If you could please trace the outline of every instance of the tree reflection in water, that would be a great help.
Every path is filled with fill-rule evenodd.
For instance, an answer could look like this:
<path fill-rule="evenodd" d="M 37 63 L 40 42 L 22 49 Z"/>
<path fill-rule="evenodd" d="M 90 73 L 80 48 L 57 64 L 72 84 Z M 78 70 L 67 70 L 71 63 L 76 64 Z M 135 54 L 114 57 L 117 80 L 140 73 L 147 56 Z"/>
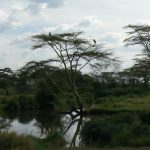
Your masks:
<path fill-rule="evenodd" d="M 3 131 L 14 131 L 20 134 L 25 133 L 23 132 L 28 130 L 28 124 L 30 129 L 30 130 L 34 132 L 29 133 L 30 134 L 34 133 L 33 136 L 39 137 L 39 134 L 41 138 L 49 136 L 54 134 L 55 133 L 59 135 L 60 135 L 61 139 L 62 137 L 68 142 L 71 147 L 77 146 L 78 144 L 78 137 L 83 120 L 83 115 L 77 115 L 74 117 L 73 118 L 69 115 L 51 113 L 48 111 L 41 111 L 39 112 L 29 112 L 16 114 L 10 113 L 11 114 L 6 114 L 0 117 L 0 130 Z M 13 122 L 17 121 L 17 127 L 13 130 L 16 124 Z M 22 131 L 23 128 L 27 128 L 23 130 L 25 131 Z M 21 133 L 20 130 L 20 128 L 21 129 Z M 28 134 L 27 132 L 25 134 Z M 35 134 L 36 132 L 37 134 L 37 135 Z M 40 135 L 39 133 L 40 131 Z"/>
<path fill-rule="evenodd" d="M 12 116 L 9 120 L 8 117 L 6 114 L 4 114 L 0 116 L 0 130 L 2 130 L 6 129 L 11 126 L 12 120 L 13 122 L 13 118 Z"/>
<path fill-rule="evenodd" d="M 1 117 L 0 120 L 0 130 L 6 129 L 6 128 L 10 127 L 10 125 L 12 121 L 6 118 Z"/>
<path fill-rule="evenodd" d="M 46 135 L 46 137 L 49 133 L 50 135 L 50 132 L 55 131 L 61 131 L 62 126 L 61 122 L 61 118 L 60 118 L 61 116 L 57 114 L 46 112 L 48 111 L 42 111 L 44 112 L 39 112 L 35 119 L 37 120 L 36 126 L 40 128 L 41 132 L 41 135 Z"/>

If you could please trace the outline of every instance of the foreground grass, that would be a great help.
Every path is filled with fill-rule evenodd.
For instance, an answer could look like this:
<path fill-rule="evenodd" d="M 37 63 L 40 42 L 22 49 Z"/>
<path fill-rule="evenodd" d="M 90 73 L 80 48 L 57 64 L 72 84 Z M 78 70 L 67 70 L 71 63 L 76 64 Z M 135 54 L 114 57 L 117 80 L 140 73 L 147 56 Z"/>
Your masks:
<path fill-rule="evenodd" d="M 88 147 L 82 148 L 73 148 L 75 149 L 71 148 L 73 149 L 67 148 L 61 148 L 63 149 L 51 147 L 51 148 L 47 150 L 150 150 L 150 147 L 134 148 L 109 148 L 111 149 L 107 148 L 86 148 Z"/>
<path fill-rule="evenodd" d="M 61 146 L 61 148 L 57 145 L 52 145 L 51 146 L 50 141 L 45 140 L 45 139 L 43 140 L 36 138 L 31 137 L 22 135 L 17 135 L 14 133 L 0 132 L 0 150 L 150 150 L 150 147 L 131 148 L 125 148 L 121 147 L 115 148 L 90 148 L 90 146 L 81 148 L 64 148 L 64 146 Z"/>
<path fill-rule="evenodd" d="M 31 138 L 23 135 L 18 135 L 15 133 L 0 132 L 0 150 L 14 150 L 12 149 L 17 150 L 17 149 L 20 150 L 32 150 L 34 149 L 34 145 L 31 140 Z"/>

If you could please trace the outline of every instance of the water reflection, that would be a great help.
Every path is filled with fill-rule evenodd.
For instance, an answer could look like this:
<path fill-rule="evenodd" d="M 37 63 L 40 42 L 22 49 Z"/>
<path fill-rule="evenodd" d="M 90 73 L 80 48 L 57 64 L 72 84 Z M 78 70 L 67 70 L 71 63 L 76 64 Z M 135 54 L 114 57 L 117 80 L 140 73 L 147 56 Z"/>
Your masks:
<path fill-rule="evenodd" d="M 63 136 L 68 143 L 68 145 L 72 144 L 73 145 L 79 145 L 79 136 L 77 132 L 79 132 L 81 124 L 82 124 L 83 117 L 79 116 L 73 120 L 72 120 L 70 116 L 67 115 L 53 114 L 48 111 L 42 111 L 38 112 L 34 112 L 18 114 L 5 114 L 0 117 L 0 130 L 4 131 L 13 132 L 11 131 L 18 133 L 16 134 L 20 134 L 31 135 L 39 138 L 43 138 L 50 134 L 51 132 L 55 132 L 55 131 L 60 133 L 64 135 Z"/>

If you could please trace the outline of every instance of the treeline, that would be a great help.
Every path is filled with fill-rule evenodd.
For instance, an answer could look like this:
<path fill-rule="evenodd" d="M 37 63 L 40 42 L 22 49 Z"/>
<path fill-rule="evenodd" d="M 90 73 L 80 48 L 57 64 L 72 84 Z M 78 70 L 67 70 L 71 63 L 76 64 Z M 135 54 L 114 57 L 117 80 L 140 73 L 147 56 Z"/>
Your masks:
<path fill-rule="evenodd" d="M 47 61 L 43 61 L 37 62 L 33 61 L 28 63 L 17 71 L 13 71 L 9 68 L 0 69 L 0 92 L 1 92 L 0 96 L 1 102 L 5 107 L 7 109 L 13 110 L 18 110 L 18 102 L 21 107 L 21 110 L 26 110 L 35 108 L 39 108 L 43 109 L 47 108 L 56 109 L 69 107 L 74 105 L 74 95 L 73 95 L 69 85 L 68 84 L 68 78 L 64 69 L 60 69 L 59 67 L 54 67 L 50 65 L 48 59 Z M 94 93 L 94 81 L 92 77 L 88 75 L 82 75 L 81 72 L 78 72 L 77 81 L 78 79 L 77 85 L 83 99 L 86 101 L 86 97 L 92 97 L 85 103 L 91 103 L 91 102 L 94 98 L 93 94 L 91 93 Z M 7 101 L 9 102 L 9 105 L 6 105 Z M 37 103 L 33 104 L 35 100 Z"/>
<path fill-rule="evenodd" d="M 20 110 L 18 109 L 25 110 L 31 110 L 39 108 L 47 108 L 56 109 L 62 106 L 65 108 L 75 105 L 74 96 L 67 82 L 68 78 L 65 70 L 58 67 L 54 67 L 50 65 L 48 60 L 46 61 L 42 61 L 38 62 L 34 61 L 28 63 L 17 71 L 13 71 L 9 68 L 0 69 L 0 82 L 1 102 L 6 109 L 11 110 Z M 93 75 L 83 74 L 80 72 L 78 72 L 77 81 L 77 88 L 81 97 L 83 103 L 88 106 L 92 105 L 101 99 L 100 97 L 109 96 L 118 96 L 130 94 L 144 94 L 147 92 L 144 90 L 149 88 L 149 83 L 150 77 L 148 71 L 142 72 L 140 68 L 134 69 L 134 65 L 133 67 L 126 69 L 121 72 L 103 72 L 99 75 Z M 9 102 L 9 105 L 6 105 L 7 101 Z M 143 71 L 145 66 L 142 66 Z"/>

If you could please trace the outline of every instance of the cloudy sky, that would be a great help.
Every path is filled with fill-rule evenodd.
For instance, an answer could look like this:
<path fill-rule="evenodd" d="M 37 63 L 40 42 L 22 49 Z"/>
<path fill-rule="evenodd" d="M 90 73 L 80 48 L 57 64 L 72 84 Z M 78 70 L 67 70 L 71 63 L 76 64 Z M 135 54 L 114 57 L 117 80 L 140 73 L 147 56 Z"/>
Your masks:
<path fill-rule="evenodd" d="M 94 38 L 98 41 L 100 41 L 105 44 L 105 47 L 113 49 L 116 55 L 120 57 L 120 59 L 124 61 L 122 67 L 129 67 L 132 63 L 131 59 L 138 53 L 140 52 L 140 48 L 136 47 L 124 47 L 124 43 L 122 42 L 125 36 L 125 31 L 123 27 L 129 24 L 149 24 L 150 20 L 150 10 L 149 8 L 150 4 L 150 0 L 5 0 L 1 0 L 0 3 L 0 68 L 6 67 L 10 67 L 16 69 L 20 67 L 29 61 L 34 60 L 40 60 L 47 59 L 52 54 L 47 50 L 40 50 L 32 51 L 31 48 L 30 36 L 35 33 L 48 32 L 60 33 L 70 31 L 84 31 L 89 38 Z"/>

